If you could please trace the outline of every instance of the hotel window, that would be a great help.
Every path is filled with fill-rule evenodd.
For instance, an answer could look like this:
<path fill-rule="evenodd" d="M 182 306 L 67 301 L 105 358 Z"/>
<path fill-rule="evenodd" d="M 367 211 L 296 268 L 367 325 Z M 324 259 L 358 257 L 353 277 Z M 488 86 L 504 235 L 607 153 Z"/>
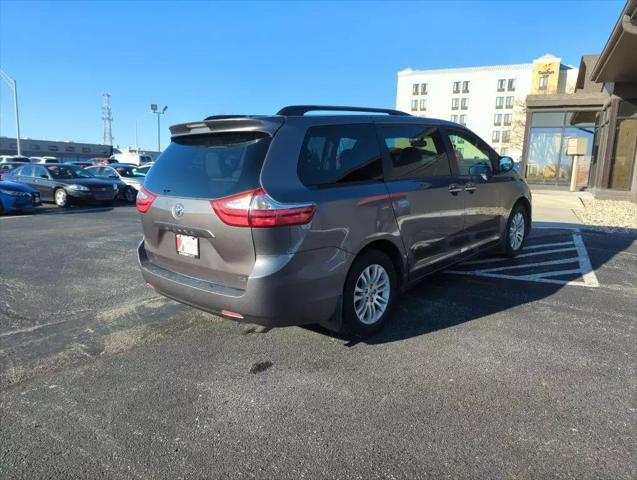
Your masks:
<path fill-rule="evenodd" d="M 425 99 L 421 99 L 420 102 L 420 109 L 421 111 L 426 110 L 427 106 L 427 100 Z"/>
<path fill-rule="evenodd" d="M 508 155 L 508 148 L 504 147 L 500 149 L 500 154 L 501 156 L 505 156 Z"/>
<path fill-rule="evenodd" d="M 462 84 L 462 92 L 465 93 L 469 93 L 469 88 L 470 82 L 468 81 L 463 81 Z"/>
<path fill-rule="evenodd" d="M 515 79 L 509 79 L 508 81 L 507 90 L 510 91 L 515 91 L 515 87 L 516 81 Z"/>
<path fill-rule="evenodd" d="M 420 93 L 423 95 L 427 94 L 427 89 L 428 85 L 427 83 L 424 83 L 420 84 Z"/>
<path fill-rule="evenodd" d="M 539 79 L 539 83 L 538 87 L 540 90 L 544 90 L 547 89 L 549 76 L 547 75 L 542 75 Z"/>
<path fill-rule="evenodd" d="M 507 143 L 510 142 L 510 131 L 506 130 L 504 131 L 502 131 L 502 141 L 503 143 Z"/>
<path fill-rule="evenodd" d="M 74 152 L 75 150 L 75 148 L 73 147 L 65 147 L 65 151 L 68 152 Z"/>
<path fill-rule="evenodd" d="M 496 130 L 495 129 L 492 133 L 492 142 L 497 143 L 500 141 L 500 131 Z"/>
<path fill-rule="evenodd" d="M 452 98 L 452 107 L 451 105 L 452 110 L 457 110 L 459 107 L 459 99 L 457 98 Z"/>
<path fill-rule="evenodd" d="M 82 147 L 82 152 L 85 153 L 90 153 L 90 148 L 86 147 Z"/>
<path fill-rule="evenodd" d="M 496 109 L 503 109 L 504 97 L 496 97 Z"/>
<path fill-rule="evenodd" d="M 505 126 L 509 126 L 511 125 L 512 115 L 510 114 L 505 114 L 504 117 L 504 124 Z"/>
<path fill-rule="evenodd" d="M 414 83 L 412 86 L 412 94 L 414 95 L 418 95 L 419 91 L 419 85 L 418 83 Z"/>
<path fill-rule="evenodd" d="M 461 114 L 459 117 L 459 123 L 464 126 L 466 126 L 466 116 L 465 114 Z"/>
<path fill-rule="evenodd" d="M 33 144 L 31 145 L 30 146 L 31 150 L 40 150 L 40 146 L 39 145 L 35 145 Z"/>
<path fill-rule="evenodd" d="M 496 126 L 500 126 L 502 123 L 502 114 L 499 113 L 494 115 L 494 125 Z"/>
<path fill-rule="evenodd" d="M 456 114 L 452 115 L 451 114 L 450 120 L 455 123 L 459 122 L 458 121 L 458 115 Z"/>
<path fill-rule="evenodd" d="M 505 91 L 506 80 L 504 79 L 499 79 L 497 83 L 497 90 L 498 92 L 502 92 Z"/>
<path fill-rule="evenodd" d="M 418 100 L 412 100 L 411 105 L 411 109 L 412 111 L 416 111 L 418 108 Z"/>
<path fill-rule="evenodd" d="M 48 149 L 50 151 L 58 151 L 58 146 L 49 146 Z"/>
<path fill-rule="evenodd" d="M 514 97 L 512 96 L 507 96 L 506 99 L 506 108 L 509 109 L 509 108 L 513 108 L 513 103 Z"/>
<path fill-rule="evenodd" d="M 457 81 L 455 82 L 453 82 L 453 93 L 460 93 L 460 86 L 461 82 Z"/>
<path fill-rule="evenodd" d="M 461 101 L 461 109 L 464 110 L 468 109 L 468 98 L 462 98 Z"/>

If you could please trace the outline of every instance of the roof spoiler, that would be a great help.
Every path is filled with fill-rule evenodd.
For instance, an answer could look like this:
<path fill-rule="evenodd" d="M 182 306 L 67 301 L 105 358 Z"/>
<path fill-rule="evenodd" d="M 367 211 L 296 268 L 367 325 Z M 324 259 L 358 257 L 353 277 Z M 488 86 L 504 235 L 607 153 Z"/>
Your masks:
<path fill-rule="evenodd" d="M 170 129 L 172 136 L 177 136 L 199 134 L 207 134 L 221 132 L 234 132 L 257 131 L 266 133 L 272 136 L 284 122 L 284 119 L 279 119 L 275 117 L 253 117 L 237 115 L 220 115 L 208 117 L 203 121 L 190 122 L 171 126 Z"/>
<path fill-rule="evenodd" d="M 276 115 L 287 116 L 302 116 L 311 111 L 334 111 L 355 112 L 378 113 L 382 113 L 395 116 L 412 116 L 407 113 L 392 109 L 372 108 L 362 107 L 340 106 L 303 105 L 294 105 L 292 106 L 287 106 L 278 111 Z"/>

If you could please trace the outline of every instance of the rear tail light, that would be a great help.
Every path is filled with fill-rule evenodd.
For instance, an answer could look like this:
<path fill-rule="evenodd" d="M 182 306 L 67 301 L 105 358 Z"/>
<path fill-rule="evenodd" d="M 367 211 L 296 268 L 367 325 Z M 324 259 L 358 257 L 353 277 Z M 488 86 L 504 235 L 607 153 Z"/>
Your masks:
<path fill-rule="evenodd" d="M 136 207 L 138 211 L 142 213 L 146 213 L 150 208 L 154 200 L 156 199 L 156 195 L 155 195 L 149 191 L 143 186 L 137 193 L 136 202 Z"/>
<path fill-rule="evenodd" d="M 299 225 L 309 223 L 317 206 L 311 203 L 301 204 L 283 204 L 275 201 L 261 188 L 255 190 L 244 192 L 234 195 L 210 201 L 215 212 L 224 223 L 234 226 L 260 228 Z"/>

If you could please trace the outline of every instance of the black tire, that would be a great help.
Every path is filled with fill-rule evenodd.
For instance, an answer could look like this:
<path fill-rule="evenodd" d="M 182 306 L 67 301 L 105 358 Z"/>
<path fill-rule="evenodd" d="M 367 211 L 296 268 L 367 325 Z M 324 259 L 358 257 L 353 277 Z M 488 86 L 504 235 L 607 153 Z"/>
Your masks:
<path fill-rule="evenodd" d="M 525 242 L 529 231 L 530 221 L 527 209 L 522 204 L 517 204 L 512 210 L 506 226 L 503 250 L 505 256 L 511 258 L 517 256 L 523 248 Z M 520 218 L 522 219 L 522 235 L 521 240 L 519 229 L 512 227 L 514 223 L 518 226 Z"/>
<path fill-rule="evenodd" d="M 65 208 L 69 207 L 70 203 L 70 198 L 64 188 L 59 188 L 54 191 L 54 201 L 56 205 L 60 208 Z"/>
<path fill-rule="evenodd" d="M 4 207 L 3 206 L 2 201 L 0 201 L 0 216 L 3 215 L 4 211 Z"/>
<path fill-rule="evenodd" d="M 398 279 L 395 268 L 390 258 L 380 250 L 370 249 L 363 252 L 356 258 L 349 271 L 346 280 L 343 293 L 343 311 L 344 331 L 359 337 L 366 337 L 378 331 L 383 327 L 391 313 L 392 308 L 398 293 Z M 389 296 L 387 300 L 385 309 L 380 316 L 371 323 L 361 321 L 355 307 L 355 289 L 363 272 L 374 266 L 380 266 L 386 272 L 389 282 Z M 356 303 L 360 309 L 361 304 L 360 301 Z M 373 304 L 375 309 L 377 304 Z"/>
<path fill-rule="evenodd" d="M 132 187 L 128 186 L 130 187 L 126 187 L 124 194 L 125 200 L 129 203 L 134 203 L 136 200 L 137 191 Z"/>

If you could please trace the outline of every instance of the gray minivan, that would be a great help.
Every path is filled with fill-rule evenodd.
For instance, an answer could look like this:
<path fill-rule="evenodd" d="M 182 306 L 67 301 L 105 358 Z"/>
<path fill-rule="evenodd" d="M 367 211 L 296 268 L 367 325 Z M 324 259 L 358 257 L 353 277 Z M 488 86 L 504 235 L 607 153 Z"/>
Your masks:
<path fill-rule="evenodd" d="M 528 186 L 513 168 L 512 158 L 502 157 L 467 128 L 451 122 L 413 116 L 394 110 L 353 107 L 289 106 L 272 116 L 217 116 L 171 127 L 172 141 L 148 173 L 137 199 L 145 236 L 137 248 L 143 278 L 161 294 L 194 307 L 230 318 L 270 326 L 316 324 L 365 336 L 379 329 L 386 321 L 399 293 L 422 277 L 488 250 L 512 257 L 520 251 L 531 226 L 531 196 Z"/>

